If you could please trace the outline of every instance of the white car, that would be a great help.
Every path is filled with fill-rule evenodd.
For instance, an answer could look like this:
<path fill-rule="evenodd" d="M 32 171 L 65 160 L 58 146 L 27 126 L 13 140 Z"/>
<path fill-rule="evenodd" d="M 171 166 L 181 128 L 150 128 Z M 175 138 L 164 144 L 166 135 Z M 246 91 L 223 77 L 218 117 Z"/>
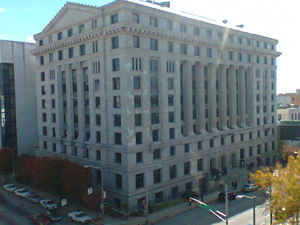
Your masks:
<path fill-rule="evenodd" d="M 70 217 L 72 221 L 78 222 L 80 223 L 84 223 L 91 222 L 92 220 L 92 218 L 82 211 L 76 211 L 68 213 L 68 217 Z"/>
<path fill-rule="evenodd" d="M 17 186 L 14 184 L 7 184 L 3 185 L 3 187 L 6 191 L 13 192 L 17 189 Z"/>
<path fill-rule="evenodd" d="M 25 197 L 31 194 L 30 193 L 26 188 L 20 188 L 16 190 L 13 192 L 17 195 L 23 197 Z"/>
<path fill-rule="evenodd" d="M 49 210 L 52 210 L 57 208 L 57 205 L 54 201 L 47 199 L 43 200 L 41 200 L 40 203 L 43 207 Z"/>

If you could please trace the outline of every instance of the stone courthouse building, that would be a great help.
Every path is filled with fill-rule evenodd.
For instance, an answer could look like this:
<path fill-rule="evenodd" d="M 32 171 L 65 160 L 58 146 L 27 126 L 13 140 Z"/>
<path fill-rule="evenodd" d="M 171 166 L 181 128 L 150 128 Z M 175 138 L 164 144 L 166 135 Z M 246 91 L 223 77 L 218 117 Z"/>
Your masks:
<path fill-rule="evenodd" d="M 152 204 L 178 197 L 184 191 L 199 189 L 199 183 L 204 176 L 210 179 L 218 172 L 223 178 L 228 180 L 251 166 L 256 168 L 262 165 L 271 165 L 276 159 L 276 58 L 281 54 L 276 51 L 277 40 L 216 24 L 201 18 L 146 2 L 130 0 L 117 0 L 109 4 L 99 7 L 85 5 L 74 3 L 67 3 L 40 33 L 34 35 L 37 45 L 33 52 L 39 62 L 37 73 L 38 116 L 39 132 L 39 153 L 56 155 L 73 160 L 94 168 L 94 179 L 96 183 L 101 183 L 107 192 L 108 200 L 116 206 L 127 205 L 131 209 L 142 206 L 143 200 L 148 199 Z"/>

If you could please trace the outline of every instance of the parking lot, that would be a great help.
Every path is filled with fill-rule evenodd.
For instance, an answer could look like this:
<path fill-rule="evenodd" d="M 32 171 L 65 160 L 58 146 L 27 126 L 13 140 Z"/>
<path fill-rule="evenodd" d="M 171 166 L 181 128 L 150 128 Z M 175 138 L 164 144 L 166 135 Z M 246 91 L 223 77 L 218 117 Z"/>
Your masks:
<path fill-rule="evenodd" d="M 72 222 L 72 219 L 67 215 L 71 213 L 80 209 L 74 205 L 70 205 L 63 207 L 60 206 L 60 202 L 57 197 L 51 196 L 47 193 L 43 193 L 25 186 L 17 185 L 5 185 L 0 188 L 1 200 L 1 207 L 0 212 L 6 212 L 6 215 L 10 215 L 14 216 L 6 219 L 6 224 L 12 225 L 19 224 L 49 224 L 49 223 L 54 224 L 60 225 L 79 224 L 79 222 Z M 82 222 L 86 221 L 88 222 L 84 224 L 95 224 L 90 222 L 95 219 L 96 215 L 92 212 L 88 212 L 87 214 L 79 213 L 73 213 L 72 216 L 73 220 L 82 221 Z"/>

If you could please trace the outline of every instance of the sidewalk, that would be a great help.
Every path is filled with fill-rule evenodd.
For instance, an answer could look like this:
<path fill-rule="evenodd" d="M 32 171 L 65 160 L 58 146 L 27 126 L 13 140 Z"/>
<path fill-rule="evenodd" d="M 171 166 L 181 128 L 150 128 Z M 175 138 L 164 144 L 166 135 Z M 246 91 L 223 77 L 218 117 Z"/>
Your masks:
<path fill-rule="evenodd" d="M 158 223 L 158 222 L 185 212 L 192 209 L 196 207 L 196 205 L 189 206 L 189 205 L 186 201 L 185 203 L 179 204 L 173 207 L 168 208 L 151 214 L 149 214 L 148 219 L 149 223 L 147 224 L 153 224 Z M 102 224 L 107 225 L 142 225 L 146 224 L 146 217 L 132 217 L 127 220 L 122 220 L 118 218 L 114 218 L 105 216 L 102 220 Z M 217 192 L 205 196 L 205 201 L 206 203 L 213 202 L 217 200 Z"/>

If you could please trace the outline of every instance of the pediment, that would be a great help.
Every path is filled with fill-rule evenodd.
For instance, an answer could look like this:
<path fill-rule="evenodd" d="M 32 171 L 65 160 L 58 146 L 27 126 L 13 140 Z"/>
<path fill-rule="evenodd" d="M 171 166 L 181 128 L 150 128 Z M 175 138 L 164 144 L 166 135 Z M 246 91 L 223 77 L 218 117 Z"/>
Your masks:
<path fill-rule="evenodd" d="M 57 31 L 72 25 L 80 23 L 89 19 L 97 15 L 97 7 L 88 6 L 84 5 L 71 3 L 67 3 L 57 14 L 44 29 L 43 32 L 49 33 Z"/>

